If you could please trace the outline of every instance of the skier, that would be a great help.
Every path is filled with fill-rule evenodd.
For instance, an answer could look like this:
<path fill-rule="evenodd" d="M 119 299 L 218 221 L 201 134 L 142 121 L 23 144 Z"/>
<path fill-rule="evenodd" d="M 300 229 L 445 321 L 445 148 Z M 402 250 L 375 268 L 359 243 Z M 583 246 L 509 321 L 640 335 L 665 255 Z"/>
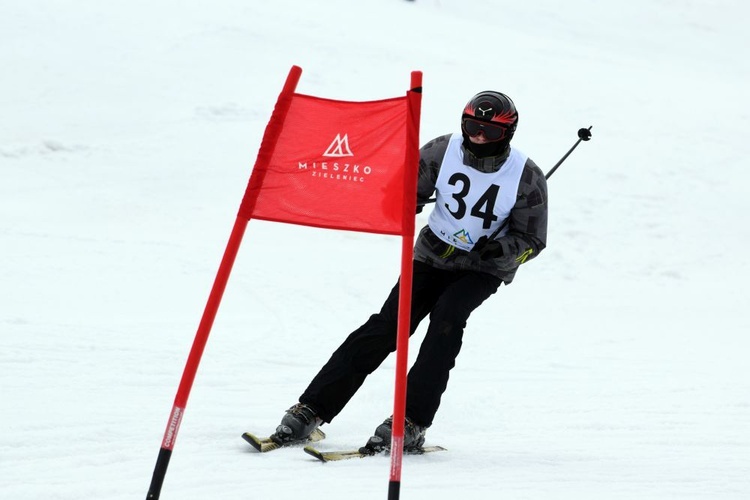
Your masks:
<path fill-rule="evenodd" d="M 544 174 L 533 161 L 510 144 L 518 123 L 517 108 L 508 96 L 494 91 L 483 91 L 471 98 L 464 108 L 461 119 L 461 133 L 447 134 L 431 140 L 420 149 L 417 214 L 436 193 L 436 202 L 427 224 L 419 233 L 414 250 L 411 325 L 411 335 L 426 316 L 430 316 L 429 325 L 417 357 L 408 374 L 404 450 L 411 451 L 423 446 L 426 430 L 432 423 L 462 343 L 463 332 L 470 314 L 503 284 L 511 283 L 520 264 L 536 257 L 546 246 L 547 218 L 547 187 Z M 280 444 L 304 440 L 322 423 L 331 423 L 366 379 L 396 348 L 399 284 L 397 283 L 379 312 L 373 315 L 346 339 L 312 380 L 296 404 L 286 411 L 272 439 Z M 366 446 L 374 452 L 390 448 L 392 416 L 378 426 Z"/>

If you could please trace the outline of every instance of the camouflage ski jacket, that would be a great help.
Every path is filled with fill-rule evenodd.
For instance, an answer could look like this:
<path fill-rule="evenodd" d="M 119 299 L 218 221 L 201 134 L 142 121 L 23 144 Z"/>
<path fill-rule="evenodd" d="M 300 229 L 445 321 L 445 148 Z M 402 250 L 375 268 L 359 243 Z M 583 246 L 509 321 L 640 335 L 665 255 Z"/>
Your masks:
<path fill-rule="evenodd" d="M 450 245 L 433 233 L 428 225 L 419 232 L 414 251 L 414 259 L 440 269 L 455 270 L 472 270 L 489 273 L 501 279 L 506 285 L 511 283 L 520 264 L 534 258 L 546 247 L 547 227 L 547 184 L 543 172 L 531 159 L 527 159 L 522 171 L 515 202 L 508 217 L 507 233 L 497 238 L 502 249 L 502 256 L 479 261 L 467 258 L 468 252 Z M 435 192 L 439 173 L 452 133 L 435 138 L 420 149 L 420 156 L 417 201 L 418 208 L 424 207 Z M 496 172 L 500 170 L 508 157 L 507 153 L 498 157 L 478 159 L 461 145 L 465 169 L 473 168 L 483 172 Z M 451 199 L 452 193 L 442 193 L 446 199 Z"/>

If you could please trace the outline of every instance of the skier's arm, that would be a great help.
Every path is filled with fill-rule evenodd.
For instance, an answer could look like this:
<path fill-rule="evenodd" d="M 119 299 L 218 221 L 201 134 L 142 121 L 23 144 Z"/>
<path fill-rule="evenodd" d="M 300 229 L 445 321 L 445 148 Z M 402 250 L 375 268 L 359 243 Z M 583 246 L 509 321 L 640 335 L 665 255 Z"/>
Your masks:
<path fill-rule="evenodd" d="M 419 213 L 435 191 L 435 186 L 440 166 L 446 151 L 451 134 L 435 138 L 424 145 L 420 150 L 419 172 L 417 190 L 417 213 Z"/>
<path fill-rule="evenodd" d="M 521 178 L 516 203 L 511 211 L 509 219 L 509 230 L 504 236 L 488 244 L 488 250 L 497 261 L 499 267 L 509 269 L 536 257 L 546 247 L 547 231 L 547 208 L 548 204 L 546 179 L 542 171 L 532 160 L 528 158 Z"/>

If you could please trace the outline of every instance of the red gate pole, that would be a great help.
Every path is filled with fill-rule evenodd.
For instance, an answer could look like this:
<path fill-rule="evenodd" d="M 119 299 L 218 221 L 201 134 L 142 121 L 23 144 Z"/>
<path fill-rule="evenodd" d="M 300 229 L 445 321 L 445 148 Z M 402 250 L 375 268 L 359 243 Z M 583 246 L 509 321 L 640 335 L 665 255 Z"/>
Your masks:
<path fill-rule="evenodd" d="M 147 496 L 147 500 L 158 500 L 179 429 L 201 358 L 203 353 L 236 257 L 247 225 L 252 214 L 255 199 L 248 196 L 252 182 L 262 182 L 262 177 L 274 150 L 290 105 L 291 97 L 295 90 L 301 74 L 301 68 L 294 65 L 290 71 L 264 135 L 252 175 L 233 228 L 187 360 L 176 396 L 169 417 Z"/>
<path fill-rule="evenodd" d="M 155 500 L 159 498 L 161 489 L 180 425 L 203 352 L 215 318 L 245 230 L 248 220 L 237 217 L 224 254 L 192 346 L 170 414 L 147 496 L 147 500 Z"/>
<path fill-rule="evenodd" d="M 414 70 L 411 74 L 411 84 L 407 102 L 408 117 L 407 122 L 405 166 L 404 179 L 404 202 L 401 270 L 399 294 L 399 306 L 397 330 L 396 374 L 393 420 L 391 443 L 391 462 L 388 495 L 388 500 L 399 500 L 403 452 L 408 354 L 408 344 L 410 333 L 411 303 L 413 267 L 413 247 L 415 227 L 416 194 L 419 158 L 419 130 L 422 89 L 422 73 Z"/>

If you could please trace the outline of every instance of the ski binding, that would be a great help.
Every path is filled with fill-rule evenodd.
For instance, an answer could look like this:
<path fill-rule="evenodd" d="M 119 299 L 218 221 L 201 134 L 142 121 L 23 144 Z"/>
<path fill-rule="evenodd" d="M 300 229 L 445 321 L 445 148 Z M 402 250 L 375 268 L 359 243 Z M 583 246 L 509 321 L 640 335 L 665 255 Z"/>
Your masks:
<path fill-rule="evenodd" d="M 311 442 L 317 442 L 325 438 L 326 436 L 324 432 L 317 427 L 308 438 L 300 440 L 283 442 L 274 440 L 273 436 L 262 438 L 248 432 L 242 433 L 242 438 L 258 451 L 262 453 L 268 452 L 279 448 L 304 444 Z"/>

